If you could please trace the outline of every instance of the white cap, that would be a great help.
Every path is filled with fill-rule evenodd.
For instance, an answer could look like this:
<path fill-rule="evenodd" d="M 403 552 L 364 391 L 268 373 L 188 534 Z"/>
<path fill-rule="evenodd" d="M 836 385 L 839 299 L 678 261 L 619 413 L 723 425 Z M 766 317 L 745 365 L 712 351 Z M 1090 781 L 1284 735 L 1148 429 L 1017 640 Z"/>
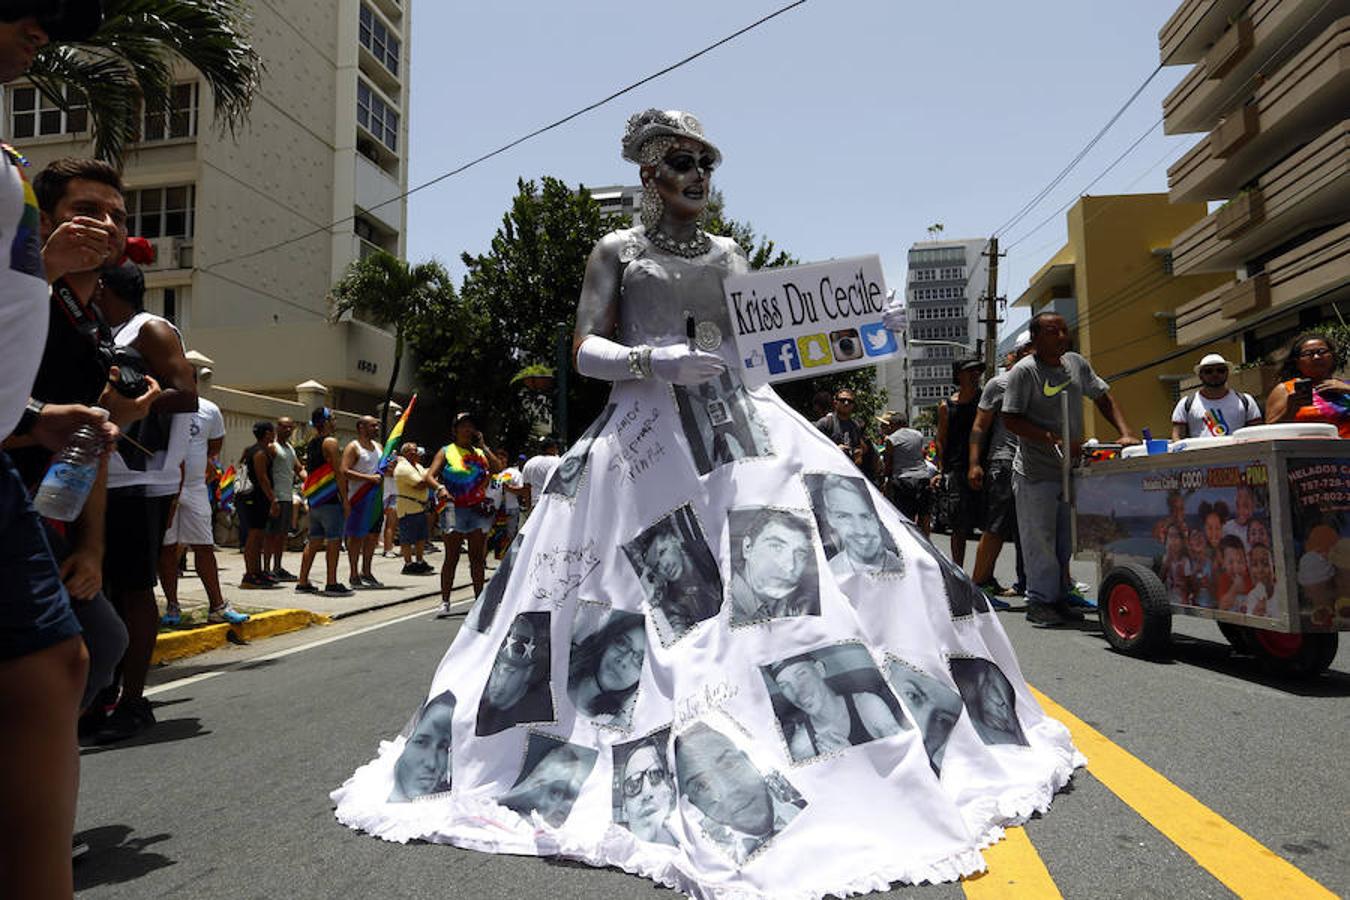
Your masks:
<path fill-rule="evenodd" d="M 1014 348 L 1021 347 L 1031 342 L 1031 336 L 1029 330 L 1025 330 L 1017 335 L 1015 339 Z"/>
<path fill-rule="evenodd" d="M 1227 361 L 1221 354 L 1215 353 L 1211 353 L 1204 356 L 1194 367 L 1194 371 L 1199 374 L 1201 368 L 1220 365 L 1230 369 L 1233 365 Z"/>

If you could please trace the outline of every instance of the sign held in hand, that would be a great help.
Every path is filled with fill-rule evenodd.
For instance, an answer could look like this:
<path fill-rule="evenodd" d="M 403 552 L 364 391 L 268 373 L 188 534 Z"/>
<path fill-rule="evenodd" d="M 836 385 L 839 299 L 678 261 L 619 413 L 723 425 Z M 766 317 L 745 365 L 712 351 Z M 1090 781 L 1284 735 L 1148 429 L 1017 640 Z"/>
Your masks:
<path fill-rule="evenodd" d="M 873 365 L 898 356 L 900 347 L 895 335 L 881 323 L 887 295 L 879 257 L 872 255 L 797 266 L 769 269 L 728 277 L 723 284 L 745 383 L 749 386 L 821 375 Z"/>

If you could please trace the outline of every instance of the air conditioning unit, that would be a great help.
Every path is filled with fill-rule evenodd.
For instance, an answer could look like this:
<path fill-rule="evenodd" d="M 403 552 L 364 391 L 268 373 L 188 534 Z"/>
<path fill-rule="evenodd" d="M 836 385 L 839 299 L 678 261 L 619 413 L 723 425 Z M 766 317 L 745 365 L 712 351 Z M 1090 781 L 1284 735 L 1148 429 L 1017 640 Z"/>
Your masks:
<path fill-rule="evenodd" d="M 149 240 L 155 249 L 155 261 L 144 267 L 147 271 L 157 271 L 179 269 L 190 269 L 193 265 L 193 243 L 192 238 L 162 237 Z"/>

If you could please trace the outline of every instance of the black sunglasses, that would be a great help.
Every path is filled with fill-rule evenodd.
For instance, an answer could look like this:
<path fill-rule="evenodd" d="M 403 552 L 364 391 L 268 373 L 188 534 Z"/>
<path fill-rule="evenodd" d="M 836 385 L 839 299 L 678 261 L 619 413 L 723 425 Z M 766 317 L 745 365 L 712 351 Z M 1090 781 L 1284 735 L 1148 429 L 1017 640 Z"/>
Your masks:
<path fill-rule="evenodd" d="M 716 159 L 707 153 L 696 158 L 691 154 L 686 152 L 678 153 L 666 158 L 665 164 L 678 173 L 682 174 L 691 170 L 696 166 L 701 170 L 709 173 L 713 171 L 716 165 Z"/>

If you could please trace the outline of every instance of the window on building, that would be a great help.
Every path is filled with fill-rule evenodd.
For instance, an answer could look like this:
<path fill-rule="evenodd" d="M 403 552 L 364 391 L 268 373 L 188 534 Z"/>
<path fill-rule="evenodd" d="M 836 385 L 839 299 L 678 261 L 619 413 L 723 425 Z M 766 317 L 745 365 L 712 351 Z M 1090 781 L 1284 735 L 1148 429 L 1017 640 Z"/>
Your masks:
<path fill-rule="evenodd" d="M 178 314 L 176 290 L 173 288 L 164 288 L 163 291 L 162 310 L 163 308 L 162 316 L 172 323 L 177 323 Z"/>
<path fill-rule="evenodd" d="M 139 141 L 155 141 L 181 139 L 195 137 L 198 129 L 199 85 L 196 81 L 177 84 L 171 89 L 169 109 L 147 113 L 142 109 L 139 116 Z"/>
<path fill-rule="evenodd" d="M 399 116 L 365 81 L 358 81 L 358 95 L 357 116 L 358 124 L 369 132 L 391 151 L 398 153 L 398 138 Z"/>
<path fill-rule="evenodd" d="M 149 238 L 170 237 L 188 238 L 193 236 L 194 222 L 195 189 L 193 184 L 128 191 L 125 197 L 128 215 L 128 234 Z"/>
<path fill-rule="evenodd" d="M 32 86 L 23 86 L 10 89 L 10 134 L 14 139 L 79 133 L 88 129 L 88 108 L 83 104 L 71 106 L 68 110 L 63 110 L 52 100 Z"/>
<path fill-rule="evenodd" d="M 360 9 L 359 36 L 360 44 L 372 53 L 381 64 L 397 77 L 399 72 L 401 41 L 392 34 L 380 18 L 369 6 L 363 4 Z"/>

